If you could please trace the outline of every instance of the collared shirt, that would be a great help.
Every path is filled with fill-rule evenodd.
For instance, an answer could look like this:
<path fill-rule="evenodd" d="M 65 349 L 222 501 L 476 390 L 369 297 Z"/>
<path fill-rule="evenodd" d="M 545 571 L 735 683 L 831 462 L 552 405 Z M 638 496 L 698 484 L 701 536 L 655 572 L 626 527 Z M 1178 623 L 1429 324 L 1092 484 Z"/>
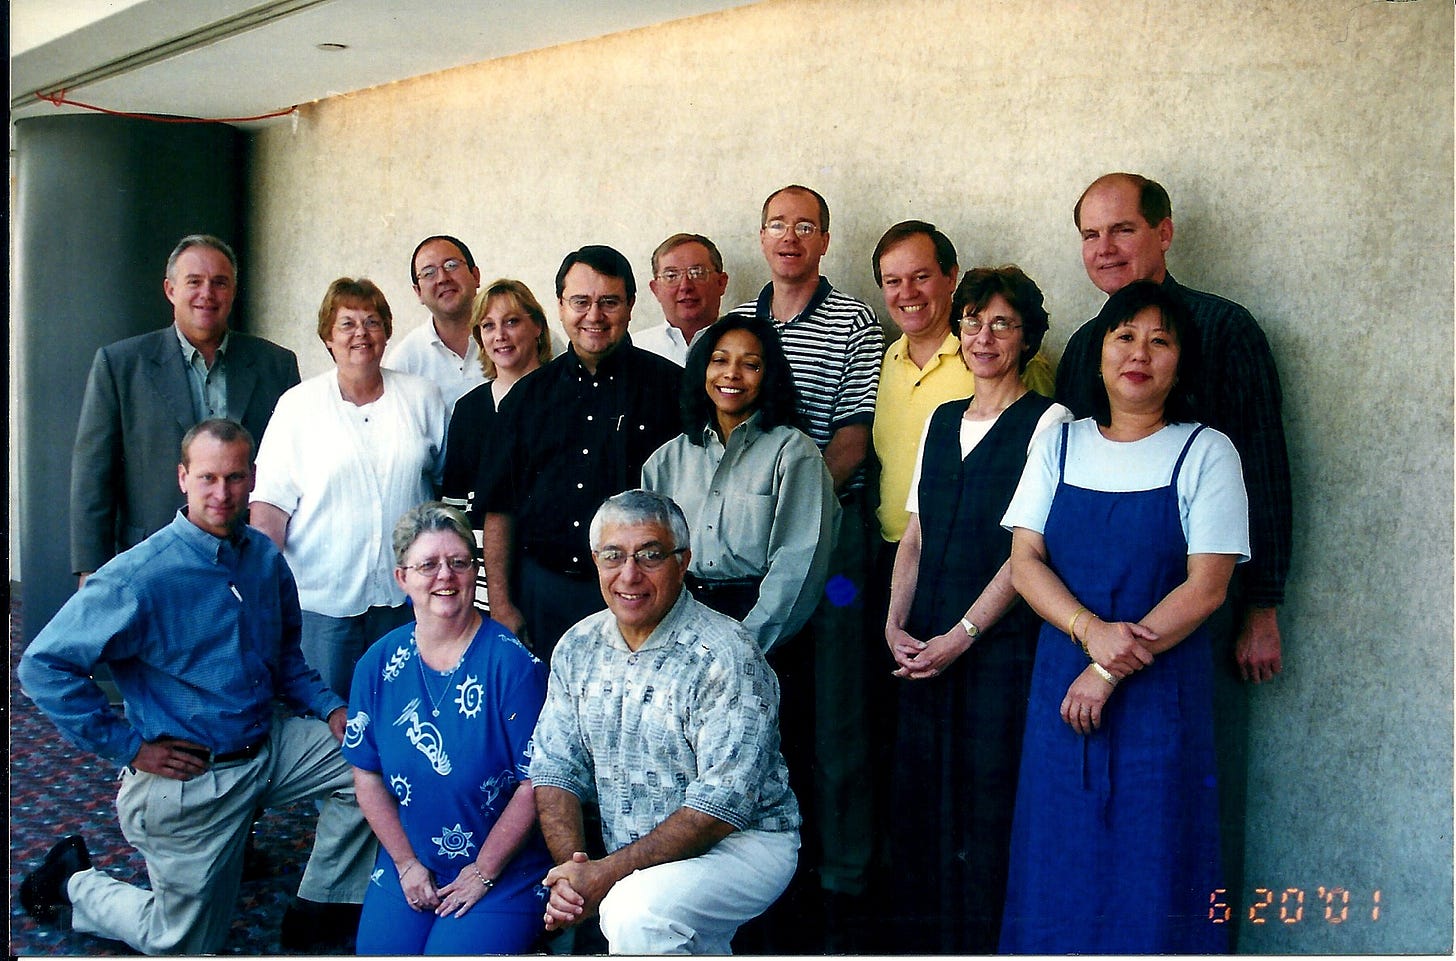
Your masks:
<path fill-rule="evenodd" d="M 385 369 L 383 394 L 370 404 L 356 405 L 343 400 L 334 369 L 309 379 L 281 396 L 257 455 L 257 481 L 251 500 L 272 504 L 290 515 L 284 553 L 297 579 L 302 609 L 333 617 L 358 615 L 372 606 L 397 606 L 406 599 L 394 578 L 393 527 L 403 512 L 433 497 L 441 476 L 446 413 L 437 388 L 424 378 Z"/>
<path fill-rule="evenodd" d="M 439 388 L 445 404 L 447 420 L 457 400 L 467 392 L 486 382 L 480 359 L 479 347 L 473 338 L 468 339 L 466 354 L 463 358 L 440 339 L 432 319 L 403 336 L 390 347 L 382 362 L 382 367 L 421 376 L 431 381 Z"/>
<path fill-rule="evenodd" d="M 635 653 L 627 646 L 609 609 L 580 621 L 562 637 L 551 658 L 546 704 L 536 727 L 530 772 L 533 785 L 557 787 L 600 805 L 605 845 L 610 853 L 644 836 L 684 806 L 719 819 L 740 830 L 789 831 L 800 826 L 799 810 L 779 747 L 779 691 L 777 678 L 741 624 L 700 604 L 684 589 L 667 615 Z"/>
<path fill-rule="evenodd" d="M 195 421 L 230 416 L 227 405 L 227 370 L 226 357 L 231 331 L 225 333 L 215 352 L 213 364 L 209 367 L 204 356 L 182 333 L 174 323 L 173 327 L 182 351 Z"/>
<path fill-rule="evenodd" d="M 692 346 L 700 340 L 707 328 L 703 328 L 696 332 L 691 341 L 685 339 L 680 329 L 668 323 L 664 323 L 638 332 L 635 336 L 634 343 L 640 348 L 672 361 L 681 367 L 685 366 L 687 356 Z"/>
<path fill-rule="evenodd" d="M 706 580 L 762 577 L 758 601 L 742 623 L 764 651 L 801 630 L 814 610 L 826 584 L 840 509 L 823 455 L 802 431 L 783 424 L 766 433 L 759 425 L 762 412 L 756 412 L 730 434 L 726 449 L 712 426 L 704 426 L 699 445 L 681 434 L 654 453 L 642 470 L 642 487 L 668 495 L 684 510 L 692 537 L 691 572 Z"/>
<path fill-rule="evenodd" d="M 635 347 L 628 337 L 590 373 L 571 349 L 518 382 L 503 402 L 493 424 L 492 447 L 506 460 L 485 491 L 476 491 L 483 511 L 514 515 L 517 544 L 545 568 L 573 576 L 594 577 L 588 534 L 589 522 L 604 498 L 639 486 L 642 466 L 654 451 L 681 431 L 677 399 L 682 370 L 667 360 Z"/>
<path fill-rule="evenodd" d="M 1234 302 L 1178 284 L 1169 274 L 1162 284 L 1185 302 L 1200 332 L 1204 371 L 1204 395 L 1201 399 L 1201 420 L 1229 437 L 1238 451 L 1248 496 L 1252 560 L 1240 571 L 1245 603 L 1254 606 L 1276 606 L 1283 602 L 1292 548 L 1292 491 L 1282 419 L 1282 393 L 1277 368 L 1266 337 L 1248 310 Z M 1081 418 L 1092 413 L 1078 404 L 1096 370 L 1088 355 L 1093 348 L 1086 324 L 1071 336 L 1058 367 L 1056 397 Z"/>
<path fill-rule="evenodd" d="M 300 612 L 292 574 L 278 551 L 262 533 L 243 525 L 231 539 L 218 538 L 193 525 L 181 511 L 170 525 L 94 572 L 27 648 L 18 672 L 24 690 L 74 744 L 121 764 L 134 758 L 142 743 L 166 736 L 185 738 L 223 754 L 254 744 L 270 731 L 275 696 L 291 709 L 323 717 L 344 704 L 306 663 L 299 648 Z M 113 710 L 92 675 L 97 664 L 108 664 L 125 701 L 125 716 Z"/>
<path fill-rule="evenodd" d="M 871 307 L 833 288 L 824 277 L 804 310 L 787 322 L 777 322 L 772 315 L 773 283 L 766 284 L 758 298 L 733 309 L 732 315 L 757 316 L 774 324 L 792 369 L 800 398 L 800 409 L 808 434 L 823 452 L 838 429 L 857 424 L 872 424 L 884 337 Z M 842 494 L 863 488 L 865 481 L 865 469 L 862 464 L 842 487 Z"/>
<path fill-rule="evenodd" d="M 974 377 L 961 359 L 959 338 L 950 332 L 922 369 L 911 359 L 908 336 L 901 336 L 886 353 L 880 372 L 873 430 L 874 447 L 880 462 L 880 503 L 877 510 L 882 540 L 896 544 L 903 536 L 910 518 L 905 506 L 916 464 L 917 443 L 931 414 L 940 404 L 970 396 L 974 391 Z"/>

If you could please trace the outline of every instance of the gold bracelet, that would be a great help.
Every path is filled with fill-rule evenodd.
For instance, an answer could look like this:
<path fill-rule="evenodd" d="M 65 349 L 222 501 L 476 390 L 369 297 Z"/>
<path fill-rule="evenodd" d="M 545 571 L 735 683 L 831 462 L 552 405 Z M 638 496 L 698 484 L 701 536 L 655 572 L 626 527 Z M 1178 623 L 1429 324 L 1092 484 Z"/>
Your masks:
<path fill-rule="evenodd" d="M 1115 688 L 1118 683 L 1118 678 L 1110 673 L 1110 672 L 1095 661 L 1093 661 L 1091 666 L 1101 678 Z"/>
<path fill-rule="evenodd" d="M 1079 606 L 1069 620 L 1068 633 L 1072 640 L 1076 643 L 1075 627 L 1077 620 L 1082 614 L 1087 612 L 1086 606 Z"/>

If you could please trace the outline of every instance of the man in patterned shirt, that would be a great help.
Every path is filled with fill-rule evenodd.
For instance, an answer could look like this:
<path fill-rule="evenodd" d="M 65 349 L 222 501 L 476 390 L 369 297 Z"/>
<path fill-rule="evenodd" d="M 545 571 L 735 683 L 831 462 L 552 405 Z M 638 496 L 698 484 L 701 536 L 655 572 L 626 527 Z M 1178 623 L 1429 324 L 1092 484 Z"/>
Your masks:
<path fill-rule="evenodd" d="M 763 912 L 786 888 L 797 861 L 799 813 L 778 746 L 778 680 L 741 624 L 698 603 L 682 585 L 690 560 L 688 525 L 679 506 L 663 495 L 634 489 L 607 499 L 589 525 L 592 552 L 607 610 L 587 617 L 562 636 L 551 661 L 546 704 L 536 727 L 530 772 L 543 835 L 557 865 L 544 878 L 550 894 L 544 920 L 549 930 L 568 928 L 598 913 L 611 953 L 641 955 L 685 953 L 727 954 L 739 925 Z M 589 859 L 581 812 L 584 801 L 599 803 L 606 857 Z"/>

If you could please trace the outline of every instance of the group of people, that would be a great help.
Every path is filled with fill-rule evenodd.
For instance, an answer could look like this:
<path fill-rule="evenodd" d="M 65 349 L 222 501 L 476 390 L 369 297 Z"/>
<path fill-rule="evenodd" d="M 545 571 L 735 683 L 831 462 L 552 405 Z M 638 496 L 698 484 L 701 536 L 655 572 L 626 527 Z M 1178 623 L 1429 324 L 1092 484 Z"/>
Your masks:
<path fill-rule="evenodd" d="M 98 351 L 86 390 L 73 465 L 71 546 L 82 587 L 24 654 L 21 684 L 71 741 L 125 766 L 117 805 L 127 839 L 147 858 L 151 892 L 93 870 L 83 838 L 64 838 L 21 886 L 26 909 L 149 952 L 218 950 L 233 908 L 249 827 L 261 806 L 322 797 L 316 845 L 283 932 L 343 928 L 359 953 L 518 953 L 594 917 L 614 953 L 885 951 L 917 953 L 1216 952 L 1230 945 L 1207 911 L 1214 891 L 1238 890 L 1242 688 L 1280 671 L 1277 608 L 1289 559 L 1289 486 L 1276 370 L 1262 332 L 1241 306 L 1176 284 L 1165 267 L 1174 228 L 1166 190 L 1142 176 L 1117 173 L 1094 180 L 1073 208 L 1088 276 L 1110 299 L 1071 339 L 1056 370 L 1041 350 L 1050 316 L 1038 285 L 1016 266 L 960 268 L 953 242 L 930 223 L 906 220 L 884 232 L 870 263 L 899 337 L 886 351 L 875 310 L 834 288 L 818 271 L 829 242 L 829 206 L 815 190 L 791 184 L 765 199 L 758 238 L 771 278 L 754 300 L 725 312 L 723 256 L 706 236 L 674 233 L 652 253 L 650 285 L 666 323 L 629 335 L 637 288 L 630 261 L 613 248 L 590 244 L 565 256 L 554 283 L 568 349 L 554 358 L 544 309 L 520 281 L 487 284 L 462 240 L 432 235 L 413 250 L 410 280 L 432 319 L 391 347 L 392 310 L 372 281 L 341 277 L 327 288 L 316 328 L 335 368 L 300 384 L 293 354 L 227 327 L 238 271 L 226 243 L 200 234 L 183 239 L 166 265 L 174 325 Z M 91 676 L 109 663 L 127 706 L 117 713 Z"/>

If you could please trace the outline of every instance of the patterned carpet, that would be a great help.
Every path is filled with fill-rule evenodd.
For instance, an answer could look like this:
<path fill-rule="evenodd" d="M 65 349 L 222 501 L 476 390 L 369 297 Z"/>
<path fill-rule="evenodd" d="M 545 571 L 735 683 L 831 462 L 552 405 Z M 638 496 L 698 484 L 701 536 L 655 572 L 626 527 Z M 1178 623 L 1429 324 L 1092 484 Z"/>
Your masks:
<path fill-rule="evenodd" d="M 119 879 L 146 887 L 147 878 L 144 861 L 122 838 L 114 812 L 117 766 L 71 746 L 19 689 L 15 673 L 21 654 L 19 598 L 10 603 L 10 859 L 9 863 L 10 955 L 102 955 L 135 954 L 126 944 L 70 932 L 68 918 L 59 926 L 40 925 L 25 914 L 18 900 L 19 887 L 26 873 L 38 865 L 49 847 L 64 836 L 78 832 L 85 837 L 96 867 Z M 316 811 L 311 804 L 302 803 L 266 813 L 255 832 L 258 848 L 272 868 L 266 877 L 244 882 L 224 955 L 278 955 L 279 931 L 283 912 L 295 891 L 311 844 Z"/>

